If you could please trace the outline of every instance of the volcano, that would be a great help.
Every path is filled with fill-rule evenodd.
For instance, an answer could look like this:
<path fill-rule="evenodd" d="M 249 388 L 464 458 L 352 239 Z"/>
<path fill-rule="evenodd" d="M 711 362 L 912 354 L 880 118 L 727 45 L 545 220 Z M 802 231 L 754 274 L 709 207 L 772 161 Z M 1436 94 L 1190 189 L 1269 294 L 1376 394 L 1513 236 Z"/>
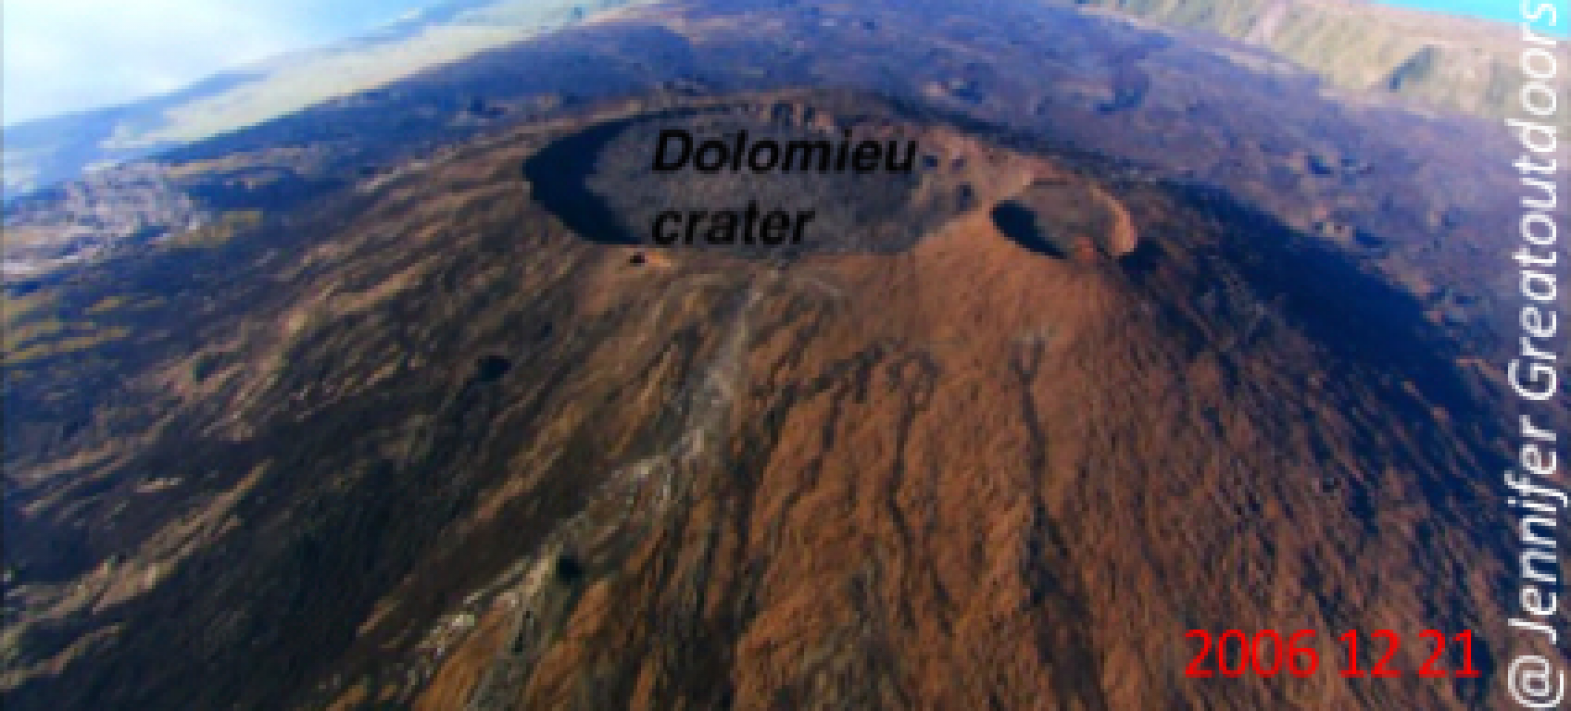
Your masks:
<path fill-rule="evenodd" d="M 1242 44 L 1070 7 L 935 2 L 844 5 L 768 2 L 644 5 L 164 154 L 137 168 L 183 200 L 178 225 L 150 227 L 90 258 L 7 284 L 4 693 L 11 709 L 406 708 L 1476 709 L 1496 707 L 1506 658 L 1564 653 L 1506 629 L 1516 603 L 1516 533 L 1495 481 L 1510 462 L 1517 421 L 1503 368 L 1514 349 L 1510 273 L 1485 259 L 1516 210 L 1511 137 L 1491 122 L 1342 95 Z M 658 136 L 672 129 L 791 142 L 851 136 L 916 145 L 911 172 L 651 171 Z M 1197 631 L 1314 631 L 1321 668 L 1311 675 L 1189 677 Z M 647 233 L 659 214 L 749 205 L 815 215 L 800 243 L 660 243 Z M 1338 635 L 1393 630 L 1405 643 L 1383 657 L 1403 678 L 1348 679 Z M 1474 678 L 1420 678 L 1429 630 L 1473 633 Z M 22 201 L 11 224 L 41 231 L 73 208 L 66 189 Z M 1566 431 L 1571 418 L 1560 398 L 1540 425 Z"/>

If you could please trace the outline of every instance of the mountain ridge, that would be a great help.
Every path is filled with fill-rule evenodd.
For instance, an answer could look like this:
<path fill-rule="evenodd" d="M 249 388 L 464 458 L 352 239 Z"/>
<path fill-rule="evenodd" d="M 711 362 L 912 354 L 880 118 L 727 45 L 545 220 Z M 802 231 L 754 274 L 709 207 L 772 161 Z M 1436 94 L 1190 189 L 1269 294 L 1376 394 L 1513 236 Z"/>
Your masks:
<path fill-rule="evenodd" d="M 529 34 L 586 19 L 624 5 L 623 0 L 563 1 L 516 18 L 512 0 L 446 0 L 410 19 L 398 20 L 361 37 L 220 74 L 169 95 L 78 114 L 23 123 L 6 128 L 4 195 L 9 199 L 77 177 L 91 167 L 140 158 L 360 91 L 375 91 L 404 76 L 526 38 Z M 1513 114 L 1515 98 L 1503 87 L 1514 86 L 1517 40 L 1506 24 L 1348 0 L 1211 0 L 1205 3 L 1088 1 L 1076 5 L 1103 8 L 1119 15 L 1170 27 L 1212 32 L 1267 48 L 1323 76 L 1342 90 L 1390 96 L 1443 110 L 1493 117 Z M 461 48 L 456 56 L 433 56 L 388 76 L 353 78 L 356 53 L 396 51 L 417 54 L 419 36 L 447 27 L 495 27 L 500 35 L 450 41 Z M 333 89 L 310 88 L 304 78 L 327 72 L 340 78 Z"/>

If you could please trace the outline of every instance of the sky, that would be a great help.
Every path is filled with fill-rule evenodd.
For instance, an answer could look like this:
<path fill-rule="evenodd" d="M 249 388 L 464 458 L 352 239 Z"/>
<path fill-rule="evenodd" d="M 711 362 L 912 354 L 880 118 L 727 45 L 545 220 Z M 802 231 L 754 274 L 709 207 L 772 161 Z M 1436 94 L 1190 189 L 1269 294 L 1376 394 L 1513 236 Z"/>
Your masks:
<path fill-rule="evenodd" d="M 0 9 L 0 85 L 0 123 L 7 125 L 36 118 L 113 105 L 177 90 L 218 71 L 353 36 L 414 9 L 430 5 L 434 0 L 5 0 Z M 1395 4 L 1511 21 L 1518 19 L 1518 0 L 1391 0 Z M 1568 0 L 1556 0 L 1564 14 L 1571 15 Z"/>
<path fill-rule="evenodd" d="M 0 123 L 7 125 L 35 118 L 119 104 L 180 89 L 219 71 L 360 34 L 407 11 L 432 4 L 432 0 L 4 0 L 0 10 L 0 71 L 4 94 L 0 98 Z"/>
<path fill-rule="evenodd" d="M 1535 11 L 1540 2 L 1556 5 L 1558 17 L 1557 27 L 1565 28 L 1571 12 L 1571 3 L 1566 0 L 1475 0 L 1385 0 L 1385 4 L 1423 9 L 1497 20 L 1515 24 L 1521 21 L 1521 4 L 1525 3 L 1530 11 Z M 1544 12 L 1536 26 L 1542 30 L 1541 34 L 1551 34 L 1552 27 L 1547 26 L 1548 14 Z M 1564 35 L 1566 30 L 1562 29 L 1557 34 Z"/>

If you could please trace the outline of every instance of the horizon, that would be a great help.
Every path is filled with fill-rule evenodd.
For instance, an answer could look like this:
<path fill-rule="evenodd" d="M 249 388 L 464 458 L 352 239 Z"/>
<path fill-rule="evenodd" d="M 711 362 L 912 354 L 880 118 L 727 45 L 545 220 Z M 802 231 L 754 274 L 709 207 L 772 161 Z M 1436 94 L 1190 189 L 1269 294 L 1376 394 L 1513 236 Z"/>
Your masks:
<path fill-rule="evenodd" d="M 242 9 L 213 0 L 151 0 L 133 5 L 96 0 L 9 0 L 0 18 L 0 35 L 3 39 L 4 100 L 0 102 L 0 126 L 7 128 L 123 106 L 176 93 L 219 74 L 260 64 L 296 52 L 320 49 L 367 34 L 398 19 L 441 4 L 441 0 L 341 0 L 333 5 L 333 13 L 314 12 L 322 6 L 310 0 L 284 0 Z M 1520 23 L 1519 4 L 1488 0 L 1370 0 L 1375 4 L 1510 24 Z M 106 51 L 120 59 L 108 71 L 93 53 Z M 237 41 L 225 28 L 240 24 L 253 28 Z M 1568 34 L 1562 30 L 1544 33 L 1562 37 Z M 49 82 L 32 81 L 39 76 L 50 76 Z M 1558 14 L 1564 3 L 1553 1 Z"/>
<path fill-rule="evenodd" d="M 124 4 L 106 0 L 6 0 L 0 19 L 4 101 L 0 101 L 0 125 L 6 127 L 116 107 L 178 92 L 212 76 L 252 66 L 298 51 L 320 48 L 361 36 L 412 12 L 439 4 L 440 0 L 335 0 L 329 13 L 316 0 L 283 0 L 245 5 L 219 0 L 148 0 Z M 103 62 L 104 55 L 115 57 L 112 63 Z"/>

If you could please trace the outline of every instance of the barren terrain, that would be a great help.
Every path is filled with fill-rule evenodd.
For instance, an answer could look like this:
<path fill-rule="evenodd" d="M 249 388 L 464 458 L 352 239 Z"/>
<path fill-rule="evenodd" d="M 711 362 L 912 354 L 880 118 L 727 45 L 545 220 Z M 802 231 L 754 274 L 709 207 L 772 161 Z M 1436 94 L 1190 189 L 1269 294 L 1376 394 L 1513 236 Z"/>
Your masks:
<path fill-rule="evenodd" d="M 1417 708 L 1491 708 L 1503 659 L 1525 648 L 1503 631 L 1515 571 L 1514 529 L 1496 500 L 1515 419 L 1499 368 L 1513 349 L 1512 268 L 1499 225 L 1515 225 L 1514 147 L 1495 125 L 1335 100 L 1306 73 L 1255 70 L 1248 50 L 1057 7 L 906 2 L 823 6 L 793 3 L 655 6 L 553 35 L 162 156 L 164 174 L 210 222 L 152 229 L 122 247 L 7 286 L 5 622 L 0 683 L 12 708 Z M 658 202 L 682 196 L 800 194 L 803 184 L 739 183 L 688 173 L 649 189 L 616 141 L 647 146 L 648 126 L 694 114 L 782 133 L 853 128 L 916 138 L 924 153 L 914 176 L 844 200 L 820 248 L 777 253 L 639 244 L 626 235 Z M 1479 679 L 1185 678 L 1193 629 L 1317 629 L 1325 659 L 1347 629 L 1478 631 Z M 65 191 L 25 206 L 33 229 L 57 229 L 77 217 Z M 1415 670 L 1426 651 L 1413 644 L 1391 666 Z"/>

